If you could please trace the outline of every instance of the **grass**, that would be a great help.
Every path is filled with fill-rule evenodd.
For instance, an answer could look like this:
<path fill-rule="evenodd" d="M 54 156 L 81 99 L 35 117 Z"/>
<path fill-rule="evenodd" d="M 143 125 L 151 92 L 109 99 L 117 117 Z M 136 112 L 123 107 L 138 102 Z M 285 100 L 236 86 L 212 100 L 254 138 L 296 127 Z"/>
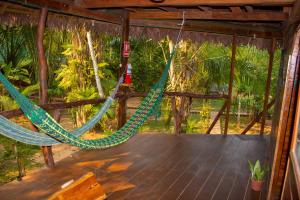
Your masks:
<path fill-rule="evenodd" d="M 192 111 L 189 116 L 186 123 L 182 125 L 183 132 L 187 134 L 193 133 L 197 133 L 201 134 L 206 133 L 212 121 L 210 118 L 210 112 L 218 112 L 225 102 L 222 100 L 209 101 L 201 100 L 194 100 L 192 104 Z M 169 133 L 169 134 L 174 132 L 174 121 L 173 116 L 170 118 L 170 109 L 163 109 L 161 115 L 162 116 L 158 119 L 151 118 L 140 128 L 139 133 L 159 133 Z M 240 116 L 240 126 L 237 125 L 237 115 L 230 115 L 229 123 L 229 127 L 228 134 L 240 134 L 246 127 L 252 118 L 248 116 Z M 259 133 L 260 128 L 260 124 L 256 123 L 248 132 L 247 134 L 255 134 Z M 221 130 L 224 131 L 225 122 L 225 118 L 224 113 L 219 120 Z M 271 128 L 270 121 L 267 121 L 265 132 L 269 133 Z M 163 108 L 167 108 L 171 106 L 166 105 L 166 102 L 163 102 Z"/>
<path fill-rule="evenodd" d="M 11 181 L 16 179 L 18 175 L 18 168 L 16 158 L 16 154 L 14 150 L 14 145 L 18 146 L 17 147 L 18 154 L 21 158 L 24 164 L 26 170 L 29 170 L 40 166 L 40 164 L 34 161 L 33 158 L 36 153 L 40 152 L 40 148 L 36 146 L 33 146 L 19 143 L 0 135 L 0 161 L 1 159 L 0 166 L 0 185 Z"/>

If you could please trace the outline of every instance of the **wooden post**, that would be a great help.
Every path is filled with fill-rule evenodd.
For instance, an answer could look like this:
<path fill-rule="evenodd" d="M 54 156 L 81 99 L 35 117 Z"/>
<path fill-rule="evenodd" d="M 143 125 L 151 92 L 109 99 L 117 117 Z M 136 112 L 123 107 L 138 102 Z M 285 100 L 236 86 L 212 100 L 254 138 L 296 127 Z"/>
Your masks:
<path fill-rule="evenodd" d="M 125 41 L 129 41 L 129 13 L 126 11 L 124 11 L 122 25 L 122 31 L 121 50 L 121 66 L 119 70 L 119 77 L 125 75 L 123 74 L 126 68 L 128 61 L 128 57 L 124 57 L 123 54 L 124 43 Z M 118 126 L 119 128 L 123 126 L 126 122 L 126 102 L 127 98 L 125 97 L 119 99 L 118 114 Z M 119 90 L 120 90 L 120 92 L 126 93 L 128 89 L 126 86 L 121 86 Z"/>
<path fill-rule="evenodd" d="M 45 53 L 43 45 L 43 39 L 46 22 L 47 18 L 48 10 L 45 6 L 44 8 L 41 8 L 37 32 L 37 47 L 39 66 L 39 72 L 40 92 L 40 98 L 39 103 L 43 105 L 44 104 L 46 104 L 48 100 L 48 96 L 47 91 L 48 90 L 47 83 L 47 63 L 45 55 Z M 42 149 L 46 165 L 50 168 L 54 168 L 55 165 L 52 153 L 52 149 L 51 146 L 43 146 Z"/>
<path fill-rule="evenodd" d="M 227 109 L 226 111 L 225 122 L 224 134 L 227 135 L 228 129 L 229 119 L 230 115 L 229 117 L 231 107 L 232 89 L 233 85 L 234 75 L 235 60 L 236 52 L 236 35 L 233 36 L 232 45 L 232 53 L 231 60 L 230 73 L 230 77 L 228 91 Z"/>
<path fill-rule="evenodd" d="M 263 108 L 261 124 L 260 135 L 262 135 L 264 134 L 264 130 L 266 118 L 267 112 L 268 111 L 267 107 L 269 99 L 270 89 L 271 83 L 272 71 L 273 65 L 274 53 L 276 45 L 276 40 L 274 37 L 272 40 L 271 47 L 269 51 L 269 61 L 268 72 L 266 84 L 266 89 L 264 99 L 264 104 Z"/>
<path fill-rule="evenodd" d="M 260 112 L 257 116 L 253 117 L 255 118 L 253 119 L 252 120 L 243 131 L 241 134 L 243 135 L 247 133 L 254 125 L 254 124 L 260 120 L 263 114 L 263 112 Z M 268 102 L 267 109 L 268 111 L 275 103 L 275 99 L 273 99 L 269 104 Z"/>
<path fill-rule="evenodd" d="M 219 111 L 217 115 L 214 119 L 212 123 L 208 129 L 206 133 L 206 134 L 210 134 L 211 131 L 215 125 L 222 114 L 227 106 L 227 102 L 225 102 Z"/>

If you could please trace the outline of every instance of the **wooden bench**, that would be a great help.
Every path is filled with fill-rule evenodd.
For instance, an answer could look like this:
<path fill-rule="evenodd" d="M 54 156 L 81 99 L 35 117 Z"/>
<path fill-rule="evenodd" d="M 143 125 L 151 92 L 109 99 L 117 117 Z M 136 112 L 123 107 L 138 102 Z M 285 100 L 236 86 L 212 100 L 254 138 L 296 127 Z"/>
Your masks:
<path fill-rule="evenodd" d="M 106 196 L 103 190 L 101 185 L 97 182 L 95 175 L 91 172 L 88 173 L 66 187 L 52 195 L 48 200 L 101 200 L 106 199 Z"/>

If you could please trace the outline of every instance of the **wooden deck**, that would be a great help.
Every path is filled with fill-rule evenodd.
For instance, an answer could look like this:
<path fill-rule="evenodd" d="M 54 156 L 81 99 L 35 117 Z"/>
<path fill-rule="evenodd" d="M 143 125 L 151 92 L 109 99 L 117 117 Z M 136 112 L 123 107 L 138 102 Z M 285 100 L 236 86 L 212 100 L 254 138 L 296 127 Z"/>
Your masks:
<path fill-rule="evenodd" d="M 248 165 L 248 160 L 266 160 L 267 151 L 266 138 L 258 136 L 245 136 L 197 135 L 185 135 L 179 136 L 163 134 L 155 135 L 137 135 L 126 143 L 114 148 L 106 150 L 81 151 L 76 153 L 71 157 L 58 162 L 55 170 L 43 169 L 30 174 L 21 182 L 12 182 L 0 188 L 0 200 L 27 199 L 45 199 L 51 194 L 59 189 L 62 184 L 72 179 L 76 179 L 89 171 L 95 172 L 109 199 L 171 199 L 175 199 L 232 200 L 265 199 L 266 187 L 262 193 L 253 192 L 250 188 L 250 183 Z"/>

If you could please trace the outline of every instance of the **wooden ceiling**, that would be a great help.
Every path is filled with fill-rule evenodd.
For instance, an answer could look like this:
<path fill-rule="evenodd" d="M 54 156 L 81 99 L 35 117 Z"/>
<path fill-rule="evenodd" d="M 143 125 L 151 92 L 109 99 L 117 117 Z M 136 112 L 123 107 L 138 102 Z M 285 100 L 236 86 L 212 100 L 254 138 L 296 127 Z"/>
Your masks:
<path fill-rule="evenodd" d="M 185 12 L 185 16 L 187 20 L 211 20 L 234 21 L 285 21 L 288 17 L 289 12 L 295 0 L 215 0 L 156 0 L 160 2 L 155 4 L 154 0 L 86 0 L 74 0 L 72 4 L 83 8 L 101 11 L 112 12 L 117 13 L 118 10 L 126 10 L 130 12 L 131 19 L 182 19 L 182 13 Z"/>
<path fill-rule="evenodd" d="M 181 6 L 185 7 L 192 6 L 200 6 L 204 5 L 211 6 L 243 6 L 247 5 L 266 6 L 290 6 L 295 2 L 292 0 L 122 0 L 124 1 L 118 0 L 75 0 L 76 4 L 86 8 L 118 8 L 123 7 L 121 8 L 130 7 L 149 7 L 172 6 Z"/>
<path fill-rule="evenodd" d="M 204 31 L 228 34 L 232 34 L 237 31 L 243 35 L 248 36 L 255 34 L 259 37 L 268 37 L 270 36 L 281 37 L 279 33 L 284 23 L 288 21 L 290 14 L 292 13 L 295 0 L 8 0 L 7 2 L 23 6 L 37 8 L 43 6 L 47 6 L 51 11 L 88 18 L 91 19 L 113 23 L 120 24 L 122 20 L 122 13 L 128 12 L 130 17 L 131 25 L 138 26 L 143 26 L 167 28 L 178 28 L 177 24 L 181 20 L 184 12 L 186 23 L 185 30 Z"/>

